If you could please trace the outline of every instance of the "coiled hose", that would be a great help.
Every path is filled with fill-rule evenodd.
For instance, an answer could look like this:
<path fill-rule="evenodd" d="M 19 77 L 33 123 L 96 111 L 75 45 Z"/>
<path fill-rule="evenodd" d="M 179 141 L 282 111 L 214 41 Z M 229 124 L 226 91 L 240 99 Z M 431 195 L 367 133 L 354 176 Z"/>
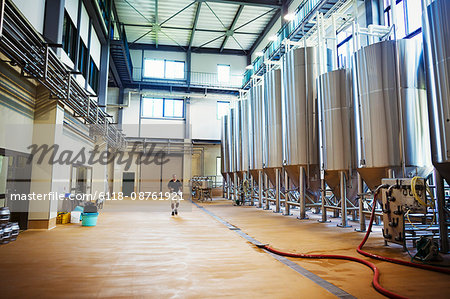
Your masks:
<path fill-rule="evenodd" d="M 263 248 L 275 254 L 288 257 L 299 258 L 324 259 L 332 259 L 347 260 L 359 263 L 367 266 L 372 269 L 374 273 L 372 283 L 373 287 L 380 293 L 390 298 L 407 298 L 383 288 L 379 282 L 380 272 L 376 265 L 363 259 L 350 256 L 322 254 L 321 255 L 313 254 L 301 254 L 284 252 L 274 249 L 267 245 L 260 245 L 257 247 Z M 370 234 L 374 219 L 376 203 L 379 191 L 383 185 L 377 188 L 374 194 L 374 201 L 370 219 L 368 228 L 364 238 L 357 248 L 357 252 L 362 255 L 372 258 L 384 261 L 417 268 L 448 274 L 450 274 L 450 270 L 428 265 L 418 264 L 406 261 L 385 257 L 363 251 L 362 249 L 366 242 Z"/>

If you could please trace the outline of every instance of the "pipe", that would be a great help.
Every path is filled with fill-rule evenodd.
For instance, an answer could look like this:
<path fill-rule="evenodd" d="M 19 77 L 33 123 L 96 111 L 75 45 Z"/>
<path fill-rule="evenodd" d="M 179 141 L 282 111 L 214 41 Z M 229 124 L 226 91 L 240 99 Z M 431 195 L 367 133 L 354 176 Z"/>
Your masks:
<path fill-rule="evenodd" d="M 376 265 L 363 259 L 350 256 L 338 255 L 328 255 L 330 254 L 320 255 L 302 254 L 290 253 L 277 250 L 267 245 L 262 244 L 257 246 L 275 254 L 289 257 L 298 258 L 325 259 L 334 259 L 347 260 L 363 264 L 369 267 L 373 270 L 374 274 L 372 282 L 374 288 L 380 293 L 390 298 L 407 298 L 390 291 L 382 287 L 379 282 L 380 272 Z M 380 185 L 374 193 L 374 203 L 372 211 L 368 229 L 362 241 L 357 248 L 357 252 L 362 255 L 380 260 L 427 270 L 438 272 L 446 274 L 450 274 L 450 270 L 437 267 L 409 262 L 380 256 L 363 251 L 362 248 L 365 244 L 370 234 L 375 215 L 375 204 L 377 199 L 377 195 L 381 187 L 385 187 L 385 185 Z"/>

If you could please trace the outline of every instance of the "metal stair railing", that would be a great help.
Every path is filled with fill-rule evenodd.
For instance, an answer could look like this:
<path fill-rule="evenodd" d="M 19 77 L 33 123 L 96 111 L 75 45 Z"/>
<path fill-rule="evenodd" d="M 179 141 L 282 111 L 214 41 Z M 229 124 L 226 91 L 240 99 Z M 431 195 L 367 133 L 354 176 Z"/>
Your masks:
<path fill-rule="evenodd" d="M 114 126 L 108 118 L 112 117 L 100 108 L 98 104 L 85 89 L 81 87 L 72 75 L 73 71 L 67 68 L 60 60 L 51 48 L 60 45 L 53 45 L 46 42 L 42 37 L 19 11 L 10 0 L 0 0 L 0 51 L 8 58 L 11 65 L 20 67 L 22 76 L 35 79 L 50 91 L 51 98 L 60 101 L 73 111 L 74 116 L 83 119 L 85 123 L 90 124 L 94 135 L 101 135 L 110 146 L 116 148 L 122 148 L 126 146 L 126 142 L 123 134 Z"/>

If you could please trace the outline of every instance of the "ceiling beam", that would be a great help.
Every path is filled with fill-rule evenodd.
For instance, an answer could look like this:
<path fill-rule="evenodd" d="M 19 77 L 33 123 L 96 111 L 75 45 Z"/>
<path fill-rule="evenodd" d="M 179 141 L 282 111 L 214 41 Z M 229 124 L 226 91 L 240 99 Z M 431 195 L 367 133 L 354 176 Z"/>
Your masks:
<path fill-rule="evenodd" d="M 262 7 L 277 8 L 281 8 L 282 4 L 281 5 L 281 1 L 273 0 L 248 0 L 244 1 L 240 0 L 196 0 L 199 2 L 212 2 L 229 4 L 240 5 L 257 6 Z"/>
<path fill-rule="evenodd" d="M 158 7 L 158 0 L 155 0 L 155 23 L 158 24 L 159 24 Z M 158 27 L 155 31 L 155 39 L 156 49 L 158 46 Z"/>
<path fill-rule="evenodd" d="M 243 5 L 240 5 L 229 28 L 227 32 L 220 48 L 220 52 L 222 52 L 228 40 L 234 33 L 233 31 L 240 16 L 244 7 Z"/>
<path fill-rule="evenodd" d="M 193 28 L 192 26 L 191 34 L 188 47 L 188 51 L 192 50 L 191 49 L 194 38 L 195 32 L 197 28 L 198 21 L 200 13 L 202 2 L 199 2 L 197 6 L 197 7 L 194 19 Z"/>
<path fill-rule="evenodd" d="M 225 30 L 205 29 L 200 28 L 196 28 L 196 31 L 201 32 L 218 33 L 225 34 L 226 32 Z M 124 23 L 120 25 L 122 25 L 126 27 L 137 27 L 152 28 L 152 24 L 136 24 Z M 164 26 L 161 26 L 161 29 L 166 29 L 183 30 L 192 31 L 193 27 L 190 28 L 186 27 L 165 26 Z M 252 32 L 245 32 L 235 31 L 234 34 L 251 35 L 258 35 L 258 33 Z"/>
<path fill-rule="evenodd" d="M 157 49 L 154 44 L 136 43 L 131 45 L 130 43 L 129 48 L 133 50 L 151 50 L 162 51 L 183 52 L 187 52 L 187 49 L 184 50 L 178 46 L 168 45 L 159 45 Z M 192 47 L 191 50 L 193 53 L 208 54 L 220 54 L 229 55 L 246 56 L 246 52 L 242 50 L 232 49 L 224 49 L 221 53 L 218 48 Z"/>

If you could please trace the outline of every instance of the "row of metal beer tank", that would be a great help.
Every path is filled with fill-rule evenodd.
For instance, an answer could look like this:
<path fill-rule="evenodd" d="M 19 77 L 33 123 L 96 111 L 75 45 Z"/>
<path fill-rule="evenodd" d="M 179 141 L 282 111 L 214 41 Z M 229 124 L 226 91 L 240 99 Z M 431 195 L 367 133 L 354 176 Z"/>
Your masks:
<path fill-rule="evenodd" d="M 281 58 L 279 66 L 271 67 L 261 79 L 254 80 L 249 92 L 234 105 L 223 119 L 222 142 L 222 172 L 231 184 L 236 185 L 246 178 L 252 179 L 256 186 L 262 186 L 265 175 L 275 191 L 300 190 L 300 201 L 320 201 L 321 176 L 337 198 L 346 197 L 349 201 L 356 202 L 358 197 L 358 175 L 362 178 L 368 188 L 373 189 L 380 184 L 382 178 L 397 177 L 428 176 L 433 169 L 433 164 L 443 177 L 450 183 L 450 24 L 445 21 L 450 13 L 449 1 L 435 1 L 427 9 L 424 19 L 424 42 L 414 40 L 382 41 L 362 48 L 355 53 L 351 69 L 332 70 L 329 65 L 323 66 L 319 65 L 318 49 L 314 47 L 292 49 Z M 280 173 L 287 173 L 286 179 L 280 179 Z M 258 196 L 264 196 L 264 188 Z M 344 191 L 339 185 L 346 186 Z"/>

